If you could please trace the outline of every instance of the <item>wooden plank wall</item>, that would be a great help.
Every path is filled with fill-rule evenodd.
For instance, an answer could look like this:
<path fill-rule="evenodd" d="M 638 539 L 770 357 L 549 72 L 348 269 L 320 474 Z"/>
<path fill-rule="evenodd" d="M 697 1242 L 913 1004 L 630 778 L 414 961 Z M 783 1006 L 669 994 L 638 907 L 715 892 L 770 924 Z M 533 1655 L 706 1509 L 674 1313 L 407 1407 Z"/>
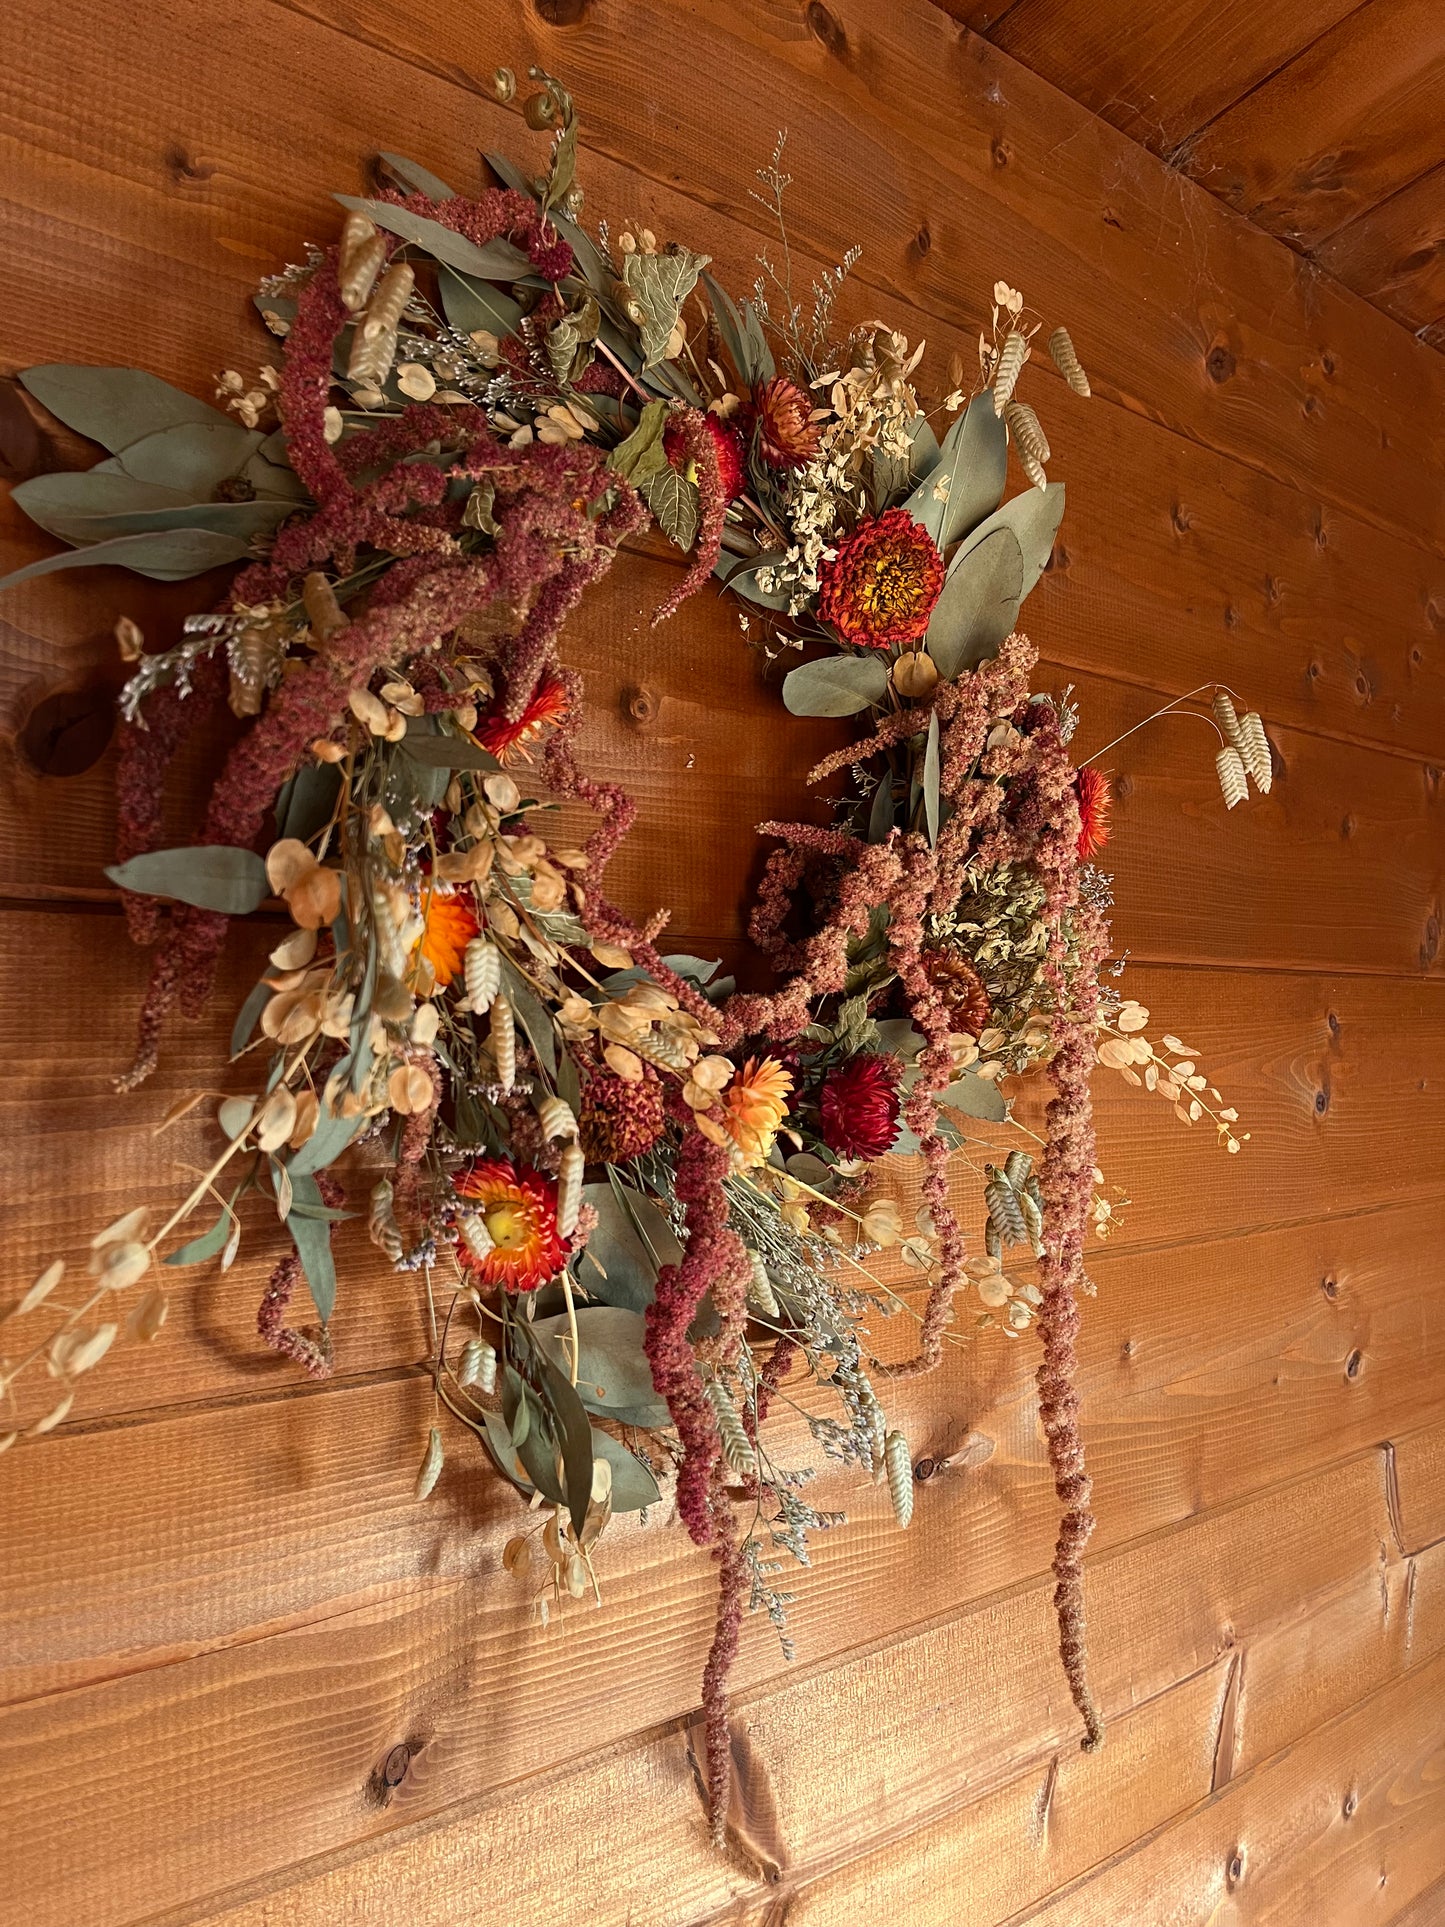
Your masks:
<path fill-rule="evenodd" d="M 335 229 L 330 194 L 383 146 L 466 183 L 479 145 L 526 151 L 520 116 L 487 96 L 492 65 L 541 60 L 579 97 L 593 205 L 698 243 L 744 287 L 765 225 L 750 176 L 788 126 L 794 234 L 804 272 L 862 241 L 847 314 L 886 314 L 943 359 L 969 343 L 998 274 L 1071 325 L 1096 385 L 1087 411 L 1054 382 L 1045 404 L 1071 506 L 1055 563 L 1028 609 L 1054 678 L 1082 691 L 1085 750 L 1205 678 L 1232 682 L 1267 716 L 1279 771 L 1271 798 L 1225 820 L 1203 729 L 1175 723 L 1118 749 L 1117 930 L 1135 993 L 1199 1050 L 1255 1135 L 1233 1160 L 1108 1078 L 1098 1092 L 1107 1166 L 1138 1202 L 1097 1264 L 1081 1365 L 1100 1526 L 1088 1575 L 1092 1651 L 1110 1742 L 1084 1759 L 1055 1663 L 1046 1578 L 1054 1519 L 1022 1341 L 968 1344 L 898 1401 L 915 1449 L 982 1458 L 920 1487 L 915 1528 L 901 1536 L 870 1488 L 800 1582 L 791 1669 L 763 1625 L 745 1629 L 736 1736 L 752 1852 L 711 1856 L 687 1752 L 713 1595 L 710 1567 L 665 1520 L 608 1537 L 605 1606 L 536 1632 L 498 1554 L 516 1514 L 484 1470 L 457 1452 L 430 1506 L 409 1497 L 428 1412 L 417 1298 L 348 1240 L 336 1380 L 315 1390 L 255 1347 L 261 1258 L 180 1297 L 163 1340 L 86 1381 L 75 1423 L 0 1460 L 0 1814 L 6 1922 L 323 1927 L 365 1922 L 800 1923 L 1426 1923 L 1445 1902 L 1445 1317 L 1445 966 L 1441 962 L 1445 360 L 924 0 L 344 0 L 13 0 L 0 86 L 4 370 L 51 358 L 136 362 L 193 387 L 263 352 L 246 304 L 254 278 Z M 228 1015 L 177 1031 L 151 1086 L 114 1098 L 142 976 L 99 872 L 111 834 L 109 758 L 78 773 L 118 674 L 107 635 L 122 610 L 168 640 L 193 597 L 98 571 L 34 585 L 0 603 L 5 1291 L 129 1201 L 160 1197 L 200 1133 L 148 1134 L 179 1091 L 215 1081 Z M 589 674 L 593 759 L 632 781 L 644 808 L 622 875 L 632 905 L 670 904 L 680 941 L 736 951 L 755 819 L 791 807 L 819 736 L 786 718 L 726 606 L 698 602 L 666 630 L 646 626 L 668 566 L 627 557 L 572 626 L 569 653 Z M 11 476 L 88 457 L 6 405 L 0 443 Z M 219 1000 L 229 1010 L 265 939 L 236 938 Z M 43 541 L 7 510 L 6 560 L 43 553 Z M 193 798 L 214 743 L 180 773 Z"/>

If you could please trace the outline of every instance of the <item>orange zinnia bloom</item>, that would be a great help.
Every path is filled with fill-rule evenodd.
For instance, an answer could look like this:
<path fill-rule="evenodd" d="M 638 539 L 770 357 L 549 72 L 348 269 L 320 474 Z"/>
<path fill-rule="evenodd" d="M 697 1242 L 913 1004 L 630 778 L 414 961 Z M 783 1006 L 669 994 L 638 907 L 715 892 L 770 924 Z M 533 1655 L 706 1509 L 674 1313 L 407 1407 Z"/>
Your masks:
<path fill-rule="evenodd" d="M 421 954 L 431 966 L 438 986 L 448 986 L 462 970 L 467 944 L 480 933 L 480 925 L 469 898 L 458 894 L 444 893 L 432 884 L 425 905 L 425 926 L 420 942 Z"/>
<path fill-rule="evenodd" d="M 722 1095 L 723 1125 L 745 1164 L 754 1165 L 767 1160 L 777 1130 L 788 1110 L 787 1099 L 793 1087 L 792 1075 L 773 1057 L 760 1060 L 750 1057 Z"/>

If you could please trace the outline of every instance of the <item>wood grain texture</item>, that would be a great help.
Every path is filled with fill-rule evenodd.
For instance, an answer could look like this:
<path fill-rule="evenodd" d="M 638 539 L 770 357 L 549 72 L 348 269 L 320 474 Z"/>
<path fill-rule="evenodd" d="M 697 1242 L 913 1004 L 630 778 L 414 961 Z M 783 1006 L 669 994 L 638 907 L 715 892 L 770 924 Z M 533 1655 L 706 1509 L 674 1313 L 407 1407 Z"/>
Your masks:
<path fill-rule="evenodd" d="M 1372 0 L 1352 10 L 1297 57 L 1221 115 L 1192 143 L 1185 167 L 1255 224 L 1306 250 L 1428 171 L 1440 158 L 1440 90 L 1445 77 L 1445 17 L 1433 0 Z"/>
<path fill-rule="evenodd" d="M 1333 233 L 1317 250 L 1317 259 L 1334 275 L 1438 346 L 1437 330 L 1445 316 L 1445 163 L 1441 163 Z"/>
<path fill-rule="evenodd" d="M 1197 1814 L 1166 1830 L 1108 1870 L 1026 1917 L 1030 1927 L 1172 1927 L 1210 1916 L 1269 1927 L 1380 1927 L 1434 1883 L 1445 1846 L 1445 1808 L 1438 1791 L 1445 1760 L 1445 1659 L 1435 1659 L 1226 1789 Z"/>
<path fill-rule="evenodd" d="M 701 1590 L 656 1565 L 615 1581 L 609 1614 L 572 1613 L 516 1662 L 525 1609 L 459 1578 L 442 1578 L 290 1630 L 20 1704 L 0 1712 L 0 1810 L 37 1927 L 69 1922 L 78 1903 L 97 1924 L 134 1920 L 141 1891 L 150 1914 L 190 1905 L 240 1881 L 273 1877 L 313 1853 L 370 1840 L 394 1827 L 692 1711 L 709 1604 Z M 1074 1716 L 1057 1670 L 1049 1581 L 973 1603 L 936 1625 L 776 1690 L 780 1663 L 765 1627 L 751 1626 L 740 1664 L 735 1743 L 767 1784 L 769 1824 L 795 1860 L 856 1853 L 876 1840 L 880 1783 L 896 1821 L 914 1825 L 974 1792 L 1003 1784 L 1042 1749 L 1072 1741 Z M 1141 1702 L 1374 1563 L 1388 1521 L 1384 1455 L 1375 1451 L 1239 1507 L 1225 1508 L 1093 1562 L 1089 1593 L 1097 1688 L 1107 1716 Z M 382 1806 L 364 1790 L 396 1746 L 415 1743 L 417 1756 L 395 1796 Z M 635 1642 L 618 1639 L 625 1594 L 638 1601 Z"/>
<path fill-rule="evenodd" d="M 1143 7 L 1116 0 L 937 0 L 943 9 L 1136 141 L 1169 158 L 1211 120 L 1262 84 L 1358 7 L 1358 0 L 1306 0 L 1298 6 L 1263 6 L 1252 0 L 1178 0 L 1169 6 Z"/>
<path fill-rule="evenodd" d="M 1103 1165 L 1138 1202 L 1092 1259 L 1080 1368 L 1099 1528 L 1087 1574 L 1091 1652 L 1112 1736 L 1085 1760 L 1056 1662 L 1047 1570 L 1055 1524 L 1025 1340 L 968 1336 L 935 1377 L 888 1389 L 914 1453 L 946 1459 L 971 1432 L 989 1455 L 918 1485 L 914 1529 L 898 1533 L 882 1490 L 826 1474 L 815 1493 L 853 1515 L 798 1579 L 791 1670 L 761 1620 L 746 1625 L 735 1736 L 743 1797 L 733 1851 L 710 1856 L 687 1743 L 712 1613 L 711 1569 L 667 1512 L 608 1533 L 602 1611 L 569 1612 L 542 1635 L 499 1554 L 522 1515 L 458 1440 L 431 1504 L 409 1496 L 430 1413 L 420 1295 L 343 1227 L 338 1379 L 311 1389 L 255 1341 L 255 1302 L 279 1238 L 260 1213 L 232 1275 L 180 1274 L 168 1330 L 84 1382 L 75 1426 L 0 1460 L 0 1837 L 22 1927 L 306 1927 L 497 1918 L 657 1927 L 1009 1920 L 1372 1927 L 1422 1907 L 1445 1862 L 1434 1755 L 1445 1698 L 1445 1410 L 1439 1258 L 1444 1233 L 1441 740 L 1445 740 L 1445 376 L 1438 357 L 1107 123 L 1131 100 L 1115 58 L 1131 41 L 1161 120 L 1226 109 L 1348 19 L 1343 5 L 1138 9 L 1033 0 L 967 12 L 992 48 L 924 0 L 601 0 L 520 8 L 397 0 L 159 0 L 139 33 L 132 9 L 19 4 L 0 81 L 0 226 L 8 246 L 0 370 L 66 357 L 139 362 L 194 390 L 267 351 L 246 304 L 255 279 L 335 231 L 334 202 L 380 145 L 468 186 L 478 146 L 537 151 L 487 86 L 495 62 L 539 60 L 576 89 L 590 205 L 706 247 L 730 285 L 748 287 L 768 223 L 748 191 L 781 123 L 791 127 L 791 225 L 801 280 L 861 240 L 843 320 L 883 313 L 928 345 L 929 389 L 970 342 L 1000 272 L 1074 329 L 1098 396 L 1087 411 L 1034 367 L 1071 512 L 1029 614 L 1049 686 L 1077 685 L 1087 754 L 1170 697 L 1219 676 L 1265 715 L 1280 761 L 1272 796 L 1226 819 L 1199 723 L 1170 723 L 1110 750 L 1124 985 L 1193 1045 L 1254 1136 L 1236 1159 L 1105 1076 L 1097 1092 Z M 245 1080 L 222 1066 L 225 1029 L 270 940 L 265 926 L 233 936 L 214 1015 L 174 1032 L 153 1085 L 115 1099 L 146 960 L 125 946 L 108 887 L 110 757 L 67 779 L 44 770 L 99 749 L 122 611 L 163 646 L 206 589 L 93 572 L 25 587 L 0 608 L 0 1027 L 5 1295 L 134 1200 L 158 1201 L 208 1143 L 204 1110 L 158 1139 L 148 1131 L 181 1092 Z M 741 913 L 761 856 L 748 824 L 810 808 L 800 773 L 837 732 L 787 719 L 730 606 L 704 598 L 664 630 L 647 623 L 676 567 L 629 553 L 569 628 L 563 647 L 589 674 L 588 758 L 638 791 L 642 816 L 614 880 L 630 909 L 673 908 L 670 941 L 750 970 Z M 1433 286 L 1429 217 L 1403 188 L 1374 244 L 1355 218 L 1334 243 L 1415 301 Z M 91 455 L 0 393 L 0 483 Z M 1095 116 L 1006 50 L 1010 19 L 1020 44 L 1065 44 L 1119 97 Z M 170 817 L 179 835 L 225 739 L 208 731 L 181 762 Z M 0 568 L 52 547 L 0 499 Z M 815 1456 L 796 1412 L 777 1437 L 799 1462 Z M 911 1214 L 917 1175 L 900 1163 L 884 1175 Z M 885 1357 L 907 1349 L 907 1312 L 879 1330 Z M 1406 110 L 1391 167 L 1425 138 Z"/>

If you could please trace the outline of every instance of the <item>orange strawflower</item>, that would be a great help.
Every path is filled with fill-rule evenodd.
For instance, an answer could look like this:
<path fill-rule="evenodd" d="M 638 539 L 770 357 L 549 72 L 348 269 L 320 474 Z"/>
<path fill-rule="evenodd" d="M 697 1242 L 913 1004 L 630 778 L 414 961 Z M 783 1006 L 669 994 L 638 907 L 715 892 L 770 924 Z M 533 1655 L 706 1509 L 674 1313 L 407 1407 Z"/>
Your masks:
<path fill-rule="evenodd" d="M 450 984 L 463 968 L 466 946 L 481 930 L 469 896 L 444 892 L 434 884 L 429 884 L 424 901 L 425 925 L 419 944 L 421 954 L 431 966 L 436 984 L 443 987 Z"/>
<path fill-rule="evenodd" d="M 787 1099 L 793 1088 L 792 1074 L 772 1057 L 760 1060 L 750 1057 L 721 1096 L 723 1129 L 734 1144 L 745 1166 L 757 1165 L 767 1160 L 777 1131 L 788 1109 Z"/>
<path fill-rule="evenodd" d="M 478 721 L 474 734 L 478 742 L 502 763 L 509 762 L 514 753 L 523 749 L 541 735 L 544 728 L 561 720 L 570 708 L 566 687 L 558 680 L 547 680 L 540 685 L 519 717 L 508 721 L 498 706 Z"/>
<path fill-rule="evenodd" d="M 557 1225 L 558 1183 L 533 1168 L 501 1158 L 478 1161 L 456 1179 L 454 1189 L 463 1200 L 473 1201 L 492 1241 L 492 1249 L 479 1260 L 463 1239 L 456 1245 L 458 1262 L 483 1284 L 517 1292 L 534 1291 L 557 1276 L 566 1264 L 568 1252 Z"/>
<path fill-rule="evenodd" d="M 1079 807 L 1080 827 L 1077 845 L 1078 857 L 1086 861 L 1097 855 L 1109 841 L 1111 826 L 1112 791 L 1108 776 L 1089 765 L 1078 770 L 1075 787 Z"/>

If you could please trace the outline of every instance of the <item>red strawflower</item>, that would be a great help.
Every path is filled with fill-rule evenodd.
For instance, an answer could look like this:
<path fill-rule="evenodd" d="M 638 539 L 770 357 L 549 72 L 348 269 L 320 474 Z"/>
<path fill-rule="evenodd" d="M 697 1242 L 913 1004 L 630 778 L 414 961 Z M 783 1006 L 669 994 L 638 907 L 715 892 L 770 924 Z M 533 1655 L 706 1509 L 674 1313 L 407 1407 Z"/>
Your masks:
<path fill-rule="evenodd" d="M 744 450 L 740 437 L 713 412 L 701 414 L 702 426 L 711 438 L 715 448 L 721 488 L 727 502 L 732 502 L 743 490 L 745 466 Z M 690 458 L 683 435 L 674 425 L 664 433 L 664 451 L 673 466 L 685 471 Z"/>
<path fill-rule="evenodd" d="M 821 438 L 819 425 L 814 422 L 811 402 L 806 392 L 787 377 L 777 376 L 754 393 L 755 423 L 758 452 L 762 460 L 772 467 L 785 469 L 798 468 L 818 453 Z"/>
<path fill-rule="evenodd" d="M 567 1263 L 568 1248 L 557 1228 L 558 1183 L 530 1166 L 499 1158 L 475 1162 L 455 1180 L 454 1189 L 460 1198 L 473 1201 L 493 1244 L 485 1258 L 478 1259 L 464 1240 L 459 1241 L 456 1253 L 459 1263 L 487 1286 L 501 1286 L 513 1292 L 534 1291 L 558 1275 Z"/>
<path fill-rule="evenodd" d="M 1080 860 L 1092 860 L 1109 841 L 1111 826 L 1112 791 L 1108 776 L 1089 765 L 1078 770 L 1074 785 L 1079 807 L 1080 827 L 1076 851 Z"/>
<path fill-rule="evenodd" d="M 923 637 L 944 582 L 944 561 L 931 537 L 904 508 L 896 508 L 860 523 L 820 572 L 819 615 L 847 641 L 884 650 L 896 644 L 913 644 Z"/>
<path fill-rule="evenodd" d="M 478 742 L 501 762 L 506 763 L 515 751 L 522 749 L 538 737 L 547 725 L 559 722 L 567 713 L 570 706 L 566 687 L 560 680 L 549 679 L 539 686 L 520 716 L 513 721 L 506 718 L 503 704 L 498 703 L 478 721 L 474 734 Z"/>
<path fill-rule="evenodd" d="M 893 1055 L 866 1053 L 852 1057 L 828 1073 L 820 1094 L 821 1134 L 825 1143 L 841 1157 L 873 1160 L 888 1152 L 897 1137 L 900 1108 L 899 1084 L 902 1072 L 901 1062 Z"/>

